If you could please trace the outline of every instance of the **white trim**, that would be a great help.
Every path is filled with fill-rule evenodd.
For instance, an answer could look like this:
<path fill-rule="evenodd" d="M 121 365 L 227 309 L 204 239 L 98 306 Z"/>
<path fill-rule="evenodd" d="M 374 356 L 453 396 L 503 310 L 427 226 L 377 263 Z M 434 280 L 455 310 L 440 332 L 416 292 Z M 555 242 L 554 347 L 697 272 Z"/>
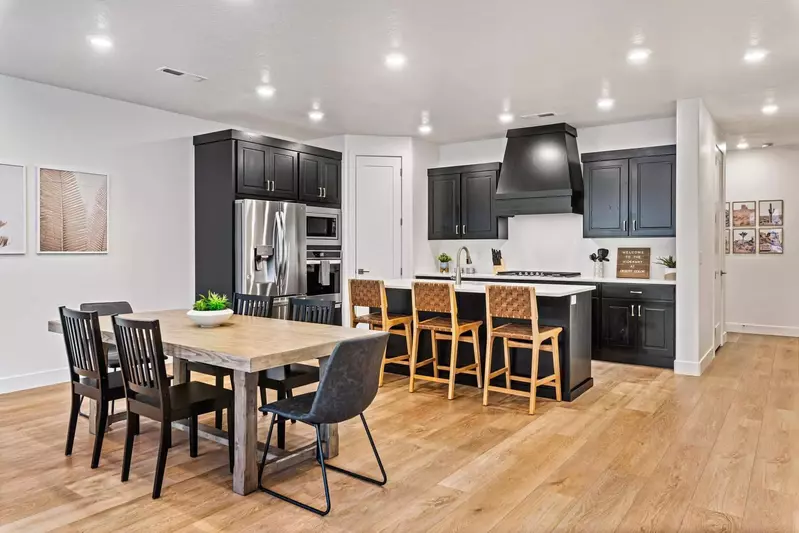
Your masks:
<path fill-rule="evenodd" d="M 69 379 L 69 375 L 67 367 L 49 370 L 19 375 L 0 378 L 0 394 L 8 393 L 22 390 L 52 385 L 54 384 L 67 382 Z"/>
<path fill-rule="evenodd" d="M 763 325 L 726 322 L 726 328 L 728 332 L 743 333 L 792 337 L 799 337 L 799 327 Z"/>
<path fill-rule="evenodd" d="M 23 191 L 22 195 L 23 207 L 23 222 L 24 226 L 23 237 L 23 244 L 21 252 L 16 252 L 0 251 L 0 255 L 27 255 L 27 248 L 29 225 L 27 217 L 28 217 L 28 205 L 27 207 L 28 194 L 27 165 L 5 161 L 0 161 L 0 165 L 14 167 L 20 167 L 22 170 L 22 179 Z"/>
<path fill-rule="evenodd" d="M 675 374 L 694 376 L 701 376 L 704 371 L 709 367 L 715 357 L 715 350 L 711 347 L 702 357 L 699 362 L 693 361 L 689 361 L 675 360 L 674 365 L 674 370 Z"/>

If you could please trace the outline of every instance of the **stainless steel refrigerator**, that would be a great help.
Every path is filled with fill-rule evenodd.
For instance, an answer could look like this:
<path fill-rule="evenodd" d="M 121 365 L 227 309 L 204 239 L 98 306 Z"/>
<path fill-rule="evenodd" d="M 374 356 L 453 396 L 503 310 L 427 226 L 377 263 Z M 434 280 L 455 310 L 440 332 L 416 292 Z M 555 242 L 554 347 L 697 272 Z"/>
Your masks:
<path fill-rule="evenodd" d="M 275 296 L 273 317 L 285 317 L 288 295 L 305 295 L 307 291 L 306 260 L 306 206 L 302 204 L 274 201 L 250 200 L 236 200 L 235 205 L 235 290 L 240 293 Z"/>

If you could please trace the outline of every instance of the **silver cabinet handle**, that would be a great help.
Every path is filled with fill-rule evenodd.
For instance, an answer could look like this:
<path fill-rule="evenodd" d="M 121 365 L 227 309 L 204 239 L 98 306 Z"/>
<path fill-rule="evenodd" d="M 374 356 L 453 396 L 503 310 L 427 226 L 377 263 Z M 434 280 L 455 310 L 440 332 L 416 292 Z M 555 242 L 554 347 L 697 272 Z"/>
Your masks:
<path fill-rule="evenodd" d="M 623 231 L 627 231 L 627 220 L 624 220 L 623 223 Z"/>
<path fill-rule="evenodd" d="M 637 231 L 637 220 L 634 219 L 633 222 L 633 231 Z"/>
<path fill-rule="evenodd" d="M 322 197 L 322 187 L 318 187 L 318 197 Z"/>
<path fill-rule="evenodd" d="M 275 182 L 274 180 L 270 180 L 271 188 L 270 190 L 273 192 L 275 191 Z"/>
<path fill-rule="evenodd" d="M 459 235 L 459 225 L 456 225 L 455 227 L 455 231 L 456 235 Z"/>
<path fill-rule="evenodd" d="M 641 317 L 642 315 L 641 309 L 641 305 L 639 303 L 638 308 L 638 317 Z"/>
<path fill-rule="evenodd" d="M 327 197 L 326 192 L 326 187 L 324 187 L 323 190 L 323 197 L 325 198 Z"/>
<path fill-rule="evenodd" d="M 635 306 L 633 305 L 631 305 L 631 316 L 633 317 L 637 316 L 635 314 Z"/>
<path fill-rule="evenodd" d="M 630 293 L 633 294 L 642 294 L 642 291 L 635 291 L 631 290 Z"/>
<path fill-rule="evenodd" d="M 465 235 L 467 233 L 466 226 L 464 223 L 463 228 L 463 234 Z"/>

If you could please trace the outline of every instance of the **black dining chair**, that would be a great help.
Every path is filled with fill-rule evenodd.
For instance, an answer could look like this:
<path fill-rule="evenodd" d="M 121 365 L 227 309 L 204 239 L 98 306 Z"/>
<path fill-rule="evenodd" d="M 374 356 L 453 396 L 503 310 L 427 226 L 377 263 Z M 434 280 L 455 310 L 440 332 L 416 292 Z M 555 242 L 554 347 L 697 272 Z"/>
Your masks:
<path fill-rule="evenodd" d="M 290 297 L 288 303 L 288 319 L 295 321 L 333 325 L 335 310 L 335 302 L 327 299 L 308 297 Z"/>
<path fill-rule="evenodd" d="M 68 361 L 70 375 L 71 397 L 70 414 L 65 453 L 69 457 L 72 453 L 78 417 L 83 397 L 87 397 L 97 402 L 98 414 L 91 468 L 98 468 L 103 441 L 108 419 L 108 403 L 125 397 L 122 375 L 118 372 L 108 373 L 97 312 L 85 312 L 68 309 L 62 306 L 59 310 Z"/>
<path fill-rule="evenodd" d="M 232 391 L 200 382 L 189 382 L 171 386 L 167 375 L 159 322 L 153 321 L 124 319 L 113 315 L 112 320 L 119 353 L 127 402 L 128 419 L 121 480 L 128 481 L 135 436 L 139 429 L 141 415 L 161 423 L 161 433 L 152 495 L 154 499 L 160 497 L 168 450 L 171 446 L 171 424 L 175 420 L 189 419 L 190 457 L 198 457 L 198 415 L 224 409 L 228 409 L 228 435 L 229 465 L 232 474 L 234 457 L 234 422 L 233 409 L 234 401 Z"/>
<path fill-rule="evenodd" d="M 387 476 L 363 413 L 377 395 L 380 369 L 389 334 L 380 333 L 369 337 L 339 342 L 331 354 L 317 391 L 274 402 L 261 407 L 262 412 L 273 414 L 268 432 L 263 456 L 259 469 L 258 488 L 282 500 L 323 516 L 330 512 L 331 506 L 326 472 L 327 468 L 379 486 L 386 485 Z M 263 486 L 262 478 L 270 443 L 272 431 L 278 417 L 306 423 L 316 428 L 317 460 L 321 467 L 326 503 L 326 509 L 318 509 Z M 321 425 L 343 422 L 359 415 L 383 478 L 375 479 L 326 463 L 323 454 L 321 432 Z"/>

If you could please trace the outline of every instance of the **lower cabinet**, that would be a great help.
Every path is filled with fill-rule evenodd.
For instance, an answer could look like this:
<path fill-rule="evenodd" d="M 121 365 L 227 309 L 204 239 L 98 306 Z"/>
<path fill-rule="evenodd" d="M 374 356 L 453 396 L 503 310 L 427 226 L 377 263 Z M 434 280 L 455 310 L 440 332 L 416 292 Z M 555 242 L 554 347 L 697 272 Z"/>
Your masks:
<path fill-rule="evenodd" d="M 599 349 L 594 351 L 594 359 L 667 368 L 673 368 L 675 353 L 675 315 L 673 302 L 628 299 L 602 298 L 601 310 L 602 331 Z"/>

